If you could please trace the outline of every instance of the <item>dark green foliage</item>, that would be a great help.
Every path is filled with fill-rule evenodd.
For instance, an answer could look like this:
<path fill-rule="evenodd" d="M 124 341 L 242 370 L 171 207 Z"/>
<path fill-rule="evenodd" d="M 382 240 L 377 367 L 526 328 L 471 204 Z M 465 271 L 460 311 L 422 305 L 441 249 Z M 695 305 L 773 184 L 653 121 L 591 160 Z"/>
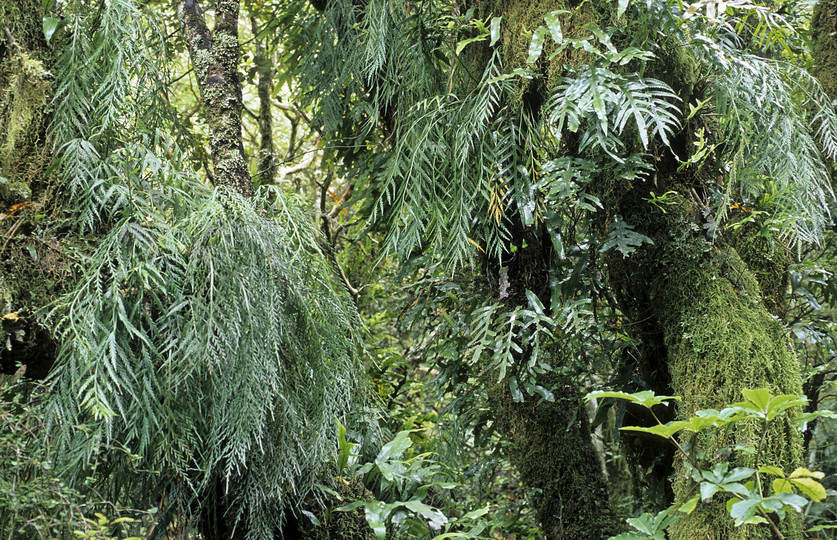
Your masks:
<path fill-rule="evenodd" d="M 591 483 L 590 478 L 602 477 L 606 474 L 587 434 L 589 429 L 586 411 L 579 405 L 576 395 L 559 395 L 550 402 L 531 396 L 516 403 L 505 385 L 499 385 L 492 392 L 492 405 L 499 420 L 498 431 L 516 447 L 510 451 L 510 459 L 519 472 L 522 482 L 533 491 L 532 504 L 535 508 L 546 539 L 581 538 L 599 539 L 615 535 L 625 528 L 611 507 L 610 498 L 604 483 Z"/>
<path fill-rule="evenodd" d="M 21 369 L 14 377 L 0 375 L 0 490 L 4 495 L 0 500 L 0 531 L 4 538 L 56 539 L 75 538 L 82 534 L 90 534 L 89 538 L 105 538 L 92 531 L 99 529 L 95 512 L 104 513 L 111 518 L 122 518 L 108 532 L 122 536 L 145 533 L 153 520 L 152 514 L 123 509 L 98 499 L 96 494 L 84 495 L 66 484 L 61 477 L 61 469 L 56 468 L 61 461 L 43 441 L 46 433 L 43 404 L 49 389 L 37 384 L 16 382 L 25 370 Z"/>
<path fill-rule="evenodd" d="M 226 189 L 208 190 L 186 166 L 188 158 L 170 132 L 176 131 L 160 94 L 162 78 L 155 54 L 164 52 L 154 22 L 128 0 L 116 0 L 91 11 L 85 3 L 63 5 L 67 21 L 56 68 L 57 103 L 50 132 L 60 156 L 55 168 L 67 198 L 66 225 L 94 248 L 77 253 L 82 269 L 79 281 L 55 304 L 52 315 L 61 347 L 46 408 L 50 439 L 73 488 L 85 490 L 88 475 L 107 499 L 161 507 L 161 526 L 199 514 L 204 503 L 218 496 L 229 523 L 254 538 L 268 538 L 281 526 L 286 512 L 306 496 L 319 465 L 329 457 L 335 422 L 346 418 L 357 403 L 359 318 L 323 253 L 307 218 L 282 191 L 267 188 L 248 200 Z"/>

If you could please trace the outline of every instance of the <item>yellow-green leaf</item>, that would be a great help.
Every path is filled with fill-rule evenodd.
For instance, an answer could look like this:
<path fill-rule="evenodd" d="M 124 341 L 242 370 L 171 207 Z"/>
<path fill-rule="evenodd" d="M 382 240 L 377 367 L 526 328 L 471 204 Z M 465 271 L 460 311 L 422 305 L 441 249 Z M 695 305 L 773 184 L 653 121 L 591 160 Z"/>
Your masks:
<path fill-rule="evenodd" d="M 694 510 L 701 496 L 697 495 L 692 498 L 680 506 L 678 510 L 687 514 L 691 514 Z"/>
<path fill-rule="evenodd" d="M 778 478 L 773 481 L 772 486 L 775 494 L 784 493 L 793 493 L 793 488 L 790 482 L 783 478 Z"/>
<path fill-rule="evenodd" d="M 773 466 L 763 466 L 759 468 L 759 473 L 764 473 L 768 474 L 782 478 L 785 478 L 785 473 L 779 467 Z"/>
<path fill-rule="evenodd" d="M 812 478 L 796 478 L 789 481 L 801 492 L 806 495 L 815 502 L 818 502 L 826 498 L 826 491 L 824 486 L 816 480 Z"/>
<path fill-rule="evenodd" d="M 799 467 L 792 472 L 789 477 L 790 479 L 806 477 L 815 478 L 820 480 L 824 478 L 824 473 L 819 471 L 811 471 L 803 467 Z"/>

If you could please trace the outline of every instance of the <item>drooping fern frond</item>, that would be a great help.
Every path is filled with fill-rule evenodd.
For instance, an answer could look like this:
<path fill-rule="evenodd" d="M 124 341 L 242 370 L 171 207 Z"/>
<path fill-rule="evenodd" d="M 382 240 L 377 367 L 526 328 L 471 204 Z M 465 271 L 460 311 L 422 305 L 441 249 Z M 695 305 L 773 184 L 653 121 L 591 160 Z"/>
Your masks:
<path fill-rule="evenodd" d="M 743 198 L 754 202 L 761 199 L 765 209 L 772 212 L 783 233 L 795 244 L 819 242 L 827 222 L 828 199 L 833 198 L 829 175 L 822 152 L 832 160 L 837 146 L 837 115 L 828 104 L 818 84 L 802 70 L 787 63 L 768 60 L 751 55 L 744 54 L 733 57 L 728 69 L 714 72 L 717 110 L 726 139 L 724 155 L 729 163 L 730 177 Z"/>
<path fill-rule="evenodd" d="M 285 516 L 311 489 L 314 475 L 330 454 L 334 429 L 360 401 L 358 351 L 361 325 L 345 288 L 322 252 L 308 217 L 279 190 L 266 189 L 247 200 L 227 190 L 210 191 L 187 167 L 188 157 L 171 133 L 171 115 L 154 96 L 160 81 L 158 49 L 143 47 L 155 24 L 130 0 L 113 0 L 98 14 L 82 2 L 68 4 L 67 52 L 57 61 L 56 82 L 59 92 L 51 134 L 59 151 L 56 169 L 74 227 L 94 249 L 79 255 L 82 276 L 69 293 L 58 301 L 52 313 L 61 350 L 51 380 L 49 419 L 62 470 L 74 486 L 83 487 L 88 475 L 98 479 L 97 488 L 111 500 L 148 508 L 160 506 L 163 530 L 169 520 L 198 516 L 214 486 L 224 486 L 227 515 L 253 538 L 272 538 Z"/>
<path fill-rule="evenodd" d="M 665 83 L 655 79 L 643 78 L 636 74 L 616 74 L 607 68 L 593 64 L 581 67 L 575 77 L 565 77 L 557 87 L 550 101 L 550 120 L 555 126 L 556 137 L 560 137 L 564 128 L 574 132 L 579 131 L 581 124 L 587 125 L 582 132 L 584 143 L 581 150 L 588 146 L 599 149 L 617 161 L 623 161 L 619 154 L 624 146 L 619 138 L 630 119 L 634 122 L 644 149 L 648 148 L 650 138 L 658 135 L 664 144 L 669 144 L 668 136 L 679 125 L 678 108 L 675 104 L 679 99 Z"/>

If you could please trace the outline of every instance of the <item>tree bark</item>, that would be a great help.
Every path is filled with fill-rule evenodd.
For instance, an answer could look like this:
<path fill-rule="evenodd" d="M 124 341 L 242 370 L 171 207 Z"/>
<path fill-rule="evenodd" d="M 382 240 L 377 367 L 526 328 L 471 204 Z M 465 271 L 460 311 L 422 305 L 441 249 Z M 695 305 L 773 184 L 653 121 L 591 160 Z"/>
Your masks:
<path fill-rule="evenodd" d="M 66 284 L 67 262 L 59 241 L 52 237 L 38 237 L 37 215 L 45 213 L 46 171 L 53 157 L 47 133 L 53 77 L 50 73 L 52 54 L 44 38 L 43 25 L 44 12 L 40 0 L 0 0 L 0 318 L 0 372 L 14 373 L 20 363 L 25 365 L 27 376 L 37 378 L 45 377 L 55 358 L 57 348 L 43 321 L 42 309 L 51 303 Z"/>
<path fill-rule="evenodd" d="M 833 101 L 837 98 L 837 0 L 820 0 L 814 7 L 811 24 L 813 44 L 812 56 L 814 64 L 813 73 L 819 80 L 824 89 Z"/>
<path fill-rule="evenodd" d="M 497 418 L 498 431 L 514 445 L 509 451 L 511 462 L 518 472 L 522 483 L 533 492 L 532 502 L 546 539 L 604 539 L 622 532 L 625 527 L 612 506 L 602 467 L 590 437 L 590 428 L 585 408 L 581 406 L 577 388 L 565 385 L 552 403 L 529 395 L 521 402 L 513 402 L 507 382 L 501 382 L 493 392 L 492 406 Z"/>
<path fill-rule="evenodd" d="M 215 27 L 212 32 L 208 28 L 198 0 L 183 0 L 178 4 L 182 28 L 200 91 L 204 112 L 210 131 L 210 151 L 213 162 L 213 181 L 216 185 L 229 187 L 246 197 L 252 195 L 253 189 L 246 161 L 241 137 L 242 91 L 238 70 L 239 56 L 238 29 L 239 0 L 217 0 L 215 4 Z"/>
<path fill-rule="evenodd" d="M 802 394 L 800 370 L 788 336 L 781 323 L 768 311 L 759 282 L 730 243 L 719 239 L 713 244 L 704 237 L 700 210 L 695 202 L 681 195 L 672 195 L 664 213 L 647 202 L 649 186 L 639 185 L 628 191 L 617 208 L 625 220 L 655 242 L 625 260 L 612 256 L 608 265 L 612 283 L 629 283 L 634 291 L 642 291 L 662 339 L 673 392 L 682 398 L 676 415 L 684 420 L 700 409 L 719 409 L 742 400 L 741 389 L 767 387 L 775 394 Z M 671 539 L 770 539 L 774 535 L 767 526 L 735 526 L 719 496 L 709 504 L 701 503 L 692 514 L 682 516 L 670 529 Z M 731 467 L 754 467 L 754 456 L 732 449 L 737 443 L 758 446 L 761 433 L 756 423 L 742 422 L 727 430 L 681 436 L 680 444 L 688 444 L 700 467 L 708 470 L 718 461 L 728 461 Z M 775 465 L 789 472 L 802 465 L 802 439 L 786 417 L 781 417 L 772 424 L 763 443 L 758 465 Z M 673 484 L 676 505 L 698 494 L 697 486 L 689 476 L 684 458 L 678 455 L 674 462 L 676 478 Z M 785 538 L 802 538 L 801 518 L 793 512 L 781 524 Z M 678 187 L 672 184 L 660 189 L 673 189 Z M 636 292 L 624 297 L 637 298 Z"/>
<path fill-rule="evenodd" d="M 254 60 L 258 77 L 257 89 L 259 100 L 259 111 L 258 118 L 260 142 L 259 154 L 257 162 L 258 171 L 255 178 L 258 184 L 272 184 L 276 177 L 278 167 L 273 139 L 273 120 L 271 99 L 272 89 L 272 82 L 274 71 L 271 60 L 266 50 L 259 32 L 257 21 L 255 17 L 251 17 L 251 24 L 256 46 L 256 52 Z"/>

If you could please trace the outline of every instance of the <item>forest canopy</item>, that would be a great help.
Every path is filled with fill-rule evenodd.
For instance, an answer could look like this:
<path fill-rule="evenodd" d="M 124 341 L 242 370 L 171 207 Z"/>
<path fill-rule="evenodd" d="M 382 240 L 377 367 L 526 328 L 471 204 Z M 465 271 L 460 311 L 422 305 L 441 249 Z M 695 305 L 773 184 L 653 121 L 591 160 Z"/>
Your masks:
<path fill-rule="evenodd" d="M 832 538 L 837 530 L 836 389 L 837 385 L 837 197 L 837 2 L 673 0 L 0 0 L 0 494 L 0 535 L 4 538 L 403 539 L 779 539 Z"/>

